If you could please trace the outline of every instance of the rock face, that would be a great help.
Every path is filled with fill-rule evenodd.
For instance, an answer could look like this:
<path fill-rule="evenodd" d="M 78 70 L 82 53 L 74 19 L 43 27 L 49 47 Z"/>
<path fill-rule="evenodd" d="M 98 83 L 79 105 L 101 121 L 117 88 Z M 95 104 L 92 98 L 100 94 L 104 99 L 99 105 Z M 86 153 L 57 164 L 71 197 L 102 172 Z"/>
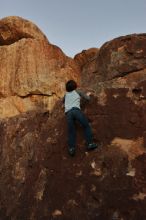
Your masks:
<path fill-rule="evenodd" d="M 98 73 L 97 58 L 98 60 L 99 49 L 97 48 L 90 48 L 92 49 L 84 50 L 78 54 L 74 57 L 75 62 L 79 65 L 81 73 L 81 86 L 82 86 L 87 89 L 89 87 L 93 89 L 96 84 L 99 80 L 97 79 L 99 78 Z"/>
<path fill-rule="evenodd" d="M 37 109 L 46 109 L 51 110 L 56 102 L 64 93 L 65 88 L 64 84 L 67 80 L 72 79 L 79 81 L 79 68 L 72 59 L 67 57 L 58 47 L 50 44 L 47 39 L 41 31 L 35 25 L 28 21 L 18 17 L 8 17 L 0 21 L 0 67 L 1 71 L 0 88 L 0 117 L 8 117 L 13 116 L 26 111 Z"/>
<path fill-rule="evenodd" d="M 16 117 L 9 119 L 2 120 L 0 125 L 1 133 L 0 139 L 1 145 L 1 152 L 0 169 L 1 173 L 0 180 L 0 191 L 1 199 L 0 218 L 4 220 L 7 219 L 33 219 L 72 219 L 98 219 L 102 220 L 107 219 L 111 219 L 115 216 L 123 220 L 131 219 L 133 220 L 146 218 L 145 204 L 146 202 L 146 176 L 145 172 L 146 166 L 146 151 L 145 146 L 146 140 L 145 129 L 146 117 L 145 113 L 146 109 L 146 105 L 140 106 L 133 103 L 127 95 L 127 89 L 108 89 L 105 94 L 106 96 L 106 101 L 103 106 L 96 97 L 92 97 L 90 104 L 84 110 L 90 121 L 94 134 L 95 141 L 103 142 L 103 146 L 92 152 L 86 152 L 85 144 L 81 127 L 77 124 L 77 141 L 76 156 L 71 159 L 67 152 L 67 131 L 65 117 L 63 111 L 60 107 L 60 103 L 57 104 L 52 114 L 31 112 L 32 113 L 24 113 Z"/>
<path fill-rule="evenodd" d="M 85 65 L 86 65 L 96 58 L 99 50 L 96 48 L 91 48 L 87 50 L 84 50 L 80 53 L 76 55 L 75 55 L 74 59 L 78 64 L 79 65 L 81 70 L 83 69 Z"/>
<path fill-rule="evenodd" d="M 31 22 L 20 17 L 10 16 L 11 17 L 4 18 L 0 20 L 0 45 L 10 45 L 24 38 L 25 39 L 30 38 L 35 39 L 48 41 L 45 35 L 40 31 L 38 27 Z"/>
<path fill-rule="evenodd" d="M 146 99 L 145 34 L 121 37 L 105 44 L 99 49 L 91 49 L 78 54 L 73 60 L 65 56 L 58 47 L 51 45 L 35 25 L 20 18 L 11 17 L 1 20 L 1 44 L 0 48 L 1 68 L 0 99 L 1 117 L 10 116 L 14 117 L 0 119 L 0 219 L 5 220 L 21 220 L 76 219 L 87 220 L 91 219 L 108 220 L 114 219 L 131 220 L 146 219 L 146 131 Z M 64 82 L 70 78 L 81 80 L 82 89 L 93 91 L 90 102 L 86 106 L 84 102 L 82 108 L 88 118 L 93 130 L 95 142 L 102 142 L 102 147 L 87 153 L 81 125 L 76 124 L 77 134 L 77 143 L 76 154 L 74 158 L 70 158 L 67 151 L 67 130 L 65 117 L 60 98 L 64 91 Z M 18 22 L 26 28 L 19 28 Z M 48 107 L 44 105 L 52 100 Z"/>
<path fill-rule="evenodd" d="M 122 77 L 130 73 L 131 73 L 142 70 L 146 68 L 146 34 L 132 34 L 134 35 L 129 35 L 122 37 L 117 38 L 104 44 L 100 49 L 98 60 L 98 70 L 102 76 L 104 81 L 119 77 Z"/>

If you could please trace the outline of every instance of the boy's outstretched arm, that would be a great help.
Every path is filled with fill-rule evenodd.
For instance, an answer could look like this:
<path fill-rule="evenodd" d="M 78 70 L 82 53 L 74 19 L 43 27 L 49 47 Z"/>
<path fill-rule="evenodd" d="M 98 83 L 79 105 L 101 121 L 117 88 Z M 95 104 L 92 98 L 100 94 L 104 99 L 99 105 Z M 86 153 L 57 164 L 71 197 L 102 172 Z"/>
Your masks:
<path fill-rule="evenodd" d="M 91 93 L 89 91 L 87 94 L 80 90 L 76 90 L 79 95 L 83 98 L 88 101 L 90 100 L 90 97 Z"/>

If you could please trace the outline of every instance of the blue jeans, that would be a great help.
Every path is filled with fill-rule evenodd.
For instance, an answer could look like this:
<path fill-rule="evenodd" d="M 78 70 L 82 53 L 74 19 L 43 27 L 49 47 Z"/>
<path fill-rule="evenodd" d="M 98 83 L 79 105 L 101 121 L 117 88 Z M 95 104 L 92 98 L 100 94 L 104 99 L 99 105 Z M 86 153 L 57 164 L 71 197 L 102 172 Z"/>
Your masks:
<path fill-rule="evenodd" d="M 75 121 L 78 121 L 82 126 L 84 130 L 85 139 L 87 143 L 87 145 L 91 143 L 92 143 L 92 141 L 93 137 L 91 128 L 86 117 L 82 111 L 78 108 L 73 108 L 66 113 L 68 128 L 68 147 L 71 148 L 75 148 L 76 144 L 76 134 Z"/>

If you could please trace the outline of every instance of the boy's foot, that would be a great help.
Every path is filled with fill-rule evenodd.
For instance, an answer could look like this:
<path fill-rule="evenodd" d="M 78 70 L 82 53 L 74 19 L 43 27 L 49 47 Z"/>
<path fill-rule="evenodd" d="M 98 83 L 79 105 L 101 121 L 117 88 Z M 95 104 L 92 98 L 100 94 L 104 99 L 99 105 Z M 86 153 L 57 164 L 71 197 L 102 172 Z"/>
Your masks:
<path fill-rule="evenodd" d="M 75 148 L 70 148 L 68 149 L 69 155 L 73 157 L 75 154 Z"/>
<path fill-rule="evenodd" d="M 92 150 L 97 148 L 99 146 L 95 143 L 91 143 L 87 146 L 87 150 Z"/>

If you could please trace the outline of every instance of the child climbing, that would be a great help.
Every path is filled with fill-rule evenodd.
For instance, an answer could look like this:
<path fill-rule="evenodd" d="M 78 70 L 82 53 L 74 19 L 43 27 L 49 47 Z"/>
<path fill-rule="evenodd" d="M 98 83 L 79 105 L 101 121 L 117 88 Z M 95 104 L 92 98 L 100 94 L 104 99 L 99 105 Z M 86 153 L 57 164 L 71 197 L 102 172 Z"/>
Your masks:
<path fill-rule="evenodd" d="M 78 121 L 82 126 L 84 130 L 85 138 L 87 146 L 87 150 L 92 150 L 96 148 L 97 148 L 97 144 L 93 142 L 93 137 L 92 130 L 85 115 L 84 114 L 81 110 L 80 107 L 80 102 L 81 98 L 85 99 L 86 100 L 90 100 L 90 94 L 85 94 L 81 91 L 77 90 L 77 83 L 73 80 L 69 80 L 66 84 L 66 93 L 64 97 L 65 113 L 67 119 L 68 131 L 68 151 L 71 156 L 73 156 L 75 155 L 76 143 L 76 134 L 75 121 Z"/>

